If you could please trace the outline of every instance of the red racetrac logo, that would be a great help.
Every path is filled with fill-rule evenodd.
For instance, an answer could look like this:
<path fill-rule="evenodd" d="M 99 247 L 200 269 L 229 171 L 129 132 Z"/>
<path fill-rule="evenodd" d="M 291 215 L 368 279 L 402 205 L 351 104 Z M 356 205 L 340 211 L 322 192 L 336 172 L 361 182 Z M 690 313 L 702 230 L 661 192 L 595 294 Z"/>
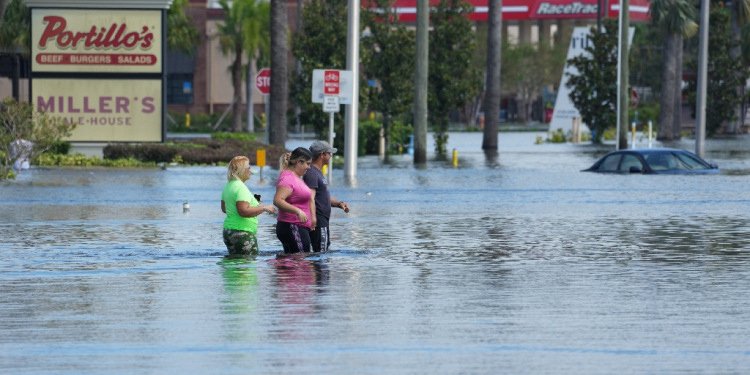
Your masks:
<path fill-rule="evenodd" d="M 587 1 L 541 0 L 535 4 L 530 13 L 530 18 L 534 19 L 555 18 L 596 18 L 598 7 L 596 1 Z"/>

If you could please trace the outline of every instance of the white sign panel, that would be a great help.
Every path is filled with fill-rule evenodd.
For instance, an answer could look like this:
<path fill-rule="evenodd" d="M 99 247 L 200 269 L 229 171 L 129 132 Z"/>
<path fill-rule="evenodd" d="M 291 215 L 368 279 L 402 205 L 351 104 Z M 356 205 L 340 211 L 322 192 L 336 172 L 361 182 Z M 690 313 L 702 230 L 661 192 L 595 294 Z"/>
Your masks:
<path fill-rule="evenodd" d="M 566 87 L 569 79 L 568 74 L 577 75 L 579 74 L 576 68 L 566 64 L 558 91 L 552 120 L 549 128 L 551 132 L 561 128 L 565 134 L 572 129 L 572 118 L 581 117 L 580 113 L 575 107 L 570 98 L 570 94 L 572 90 Z M 579 56 L 588 55 L 584 48 L 591 44 L 589 39 L 590 27 L 576 27 L 574 29 L 566 61 Z M 632 45 L 632 40 L 635 28 L 630 26 L 629 33 L 629 45 Z M 581 131 L 590 131 L 586 124 L 582 124 Z"/>
<path fill-rule="evenodd" d="M 339 98 L 341 104 L 351 104 L 353 95 L 353 75 L 351 71 L 340 70 L 339 73 L 339 92 L 337 97 Z M 325 95 L 325 73 L 333 71 L 330 69 L 317 69 L 313 71 L 312 102 L 315 103 L 324 103 L 324 97 L 333 95 Z"/>
<path fill-rule="evenodd" d="M 326 112 L 339 112 L 340 108 L 340 102 L 339 98 L 340 97 L 328 95 L 324 97 L 323 107 L 323 111 Z"/>

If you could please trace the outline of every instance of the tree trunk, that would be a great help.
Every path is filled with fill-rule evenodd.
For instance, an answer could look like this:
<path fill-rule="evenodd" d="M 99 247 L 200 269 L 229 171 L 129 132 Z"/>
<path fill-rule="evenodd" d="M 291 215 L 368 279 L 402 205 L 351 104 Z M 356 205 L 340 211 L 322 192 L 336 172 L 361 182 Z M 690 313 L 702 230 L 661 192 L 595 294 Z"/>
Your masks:
<path fill-rule="evenodd" d="M 254 90 L 254 79 L 253 66 L 254 60 L 248 61 L 246 76 L 246 107 L 247 121 L 246 130 L 250 133 L 254 132 Z"/>
<path fill-rule="evenodd" d="M 284 0 L 271 0 L 271 64 L 270 101 L 269 143 L 273 145 L 284 147 L 286 140 L 286 117 L 288 93 L 287 58 L 287 2 Z"/>
<path fill-rule="evenodd" d="M 731 7 L 730 26 L 733 40 L 737 43 L 736 47 L 730 50 L 730 56 L 735 60 L 740 59 L 741 51 L 741 46 L 740 42 L 741 38 L 741 25 L 739 21 L 739 6 L 740 0 L 733 0 Z M 742 114 L 741 112 L 744 100 L 735 108 L 735 113 L 736 119 L 728 124 L 727 132 L 730 134 L 736 134 L 742 123 Z M 736 87 L 736 95 L 739 97 L 743 95 L 743 85 Z"/>
<path fill-rule="evenodd" d="M 682 83 L 683 49 L 683 37 L 680 35 L 675 35 L 675 79 L 674 92 L 673 139 L 677 140 L 681 139 L 682 128 Z"/>
<path fill-rule="evenodd" d="M 676 63 L 675 54 L 675 36 L 668 34 L 664 36 L 664 44 L 662 54 L 663 63 L 662 68 L 662 76 L 660 102 L 660 109 L 657 140 L 673 140 L 674 114 L 674 105 L 675 67 Z"/>
<path fill-rule="evenodd" d="M 233 69 L 233 77 L 234 97 L 236 98 L 232 111 L 232 132 L 242 132 L 242 108 L 241 110 L 242 103 L 241 99 L 242 93 L 242 76 L 242 46 L 236 44 L 235 49 L 235 59 Z"/>
<path fill-rule="evenodd" d="M 487 56 L 487 69 L 486 73 L 484 106 L 485 118 L 485 124 L 482 147 L 485 150 L 498 150 L 498 139 L 499 123 L 501 100 L 501 84 L 500 79 L 501 63 L 502 29 L 502 0 L 489 0 L 488 21 Z"/>

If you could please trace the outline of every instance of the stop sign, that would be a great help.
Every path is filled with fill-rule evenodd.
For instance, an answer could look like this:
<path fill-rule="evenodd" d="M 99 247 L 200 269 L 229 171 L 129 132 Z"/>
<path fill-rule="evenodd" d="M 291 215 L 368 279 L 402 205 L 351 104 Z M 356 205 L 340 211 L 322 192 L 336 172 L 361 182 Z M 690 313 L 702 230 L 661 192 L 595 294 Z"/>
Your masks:
<path fill-rule="evenodd" d="M 270 95 L 270 79 L 271 71 L 269 68 L 265 68 L 260 70 L 256 76 L 255 80 L 256 88 L 264 95 Z"/>

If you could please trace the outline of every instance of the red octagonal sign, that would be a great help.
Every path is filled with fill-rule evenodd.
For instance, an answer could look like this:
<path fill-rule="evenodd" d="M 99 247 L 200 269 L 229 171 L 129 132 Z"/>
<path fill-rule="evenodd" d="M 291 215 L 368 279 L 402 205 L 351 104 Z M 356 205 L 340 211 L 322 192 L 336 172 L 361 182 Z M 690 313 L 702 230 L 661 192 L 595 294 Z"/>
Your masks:
<path fill-rule="evenodd" d="M 269 68 L 265 68 L 260 70 L 256 76 L 255 80 L 256 88 L 264 95 L 270 95 L 270 79 L 271 71 Z"/>

